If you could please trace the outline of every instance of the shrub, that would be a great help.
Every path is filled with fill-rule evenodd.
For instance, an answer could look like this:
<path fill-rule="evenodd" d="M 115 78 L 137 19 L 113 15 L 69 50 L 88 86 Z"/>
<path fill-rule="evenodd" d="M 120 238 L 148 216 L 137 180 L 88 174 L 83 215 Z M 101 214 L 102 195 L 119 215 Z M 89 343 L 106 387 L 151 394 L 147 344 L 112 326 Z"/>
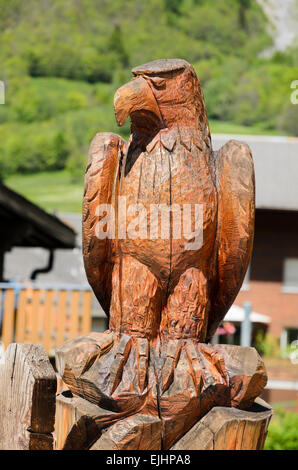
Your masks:
<path fill-rule="evenodd" d="M 267 438 L 265 444 L 265 450 L 298 450 L 298 414 L 279 409 L 274 410 L 274 416 L 272 421 L 269 426 Z"/>
<path fill-rule="evenodd" d="M 264 335 L 263 331 L 259 330 L 256 335 L 255 344 L 254 346 L 261 355 L 267 357 L 279 357 L 280 355 L 280 350 L 279 346 L 278 339 L 274 337 L 270 334 L 268 333 Z"/>

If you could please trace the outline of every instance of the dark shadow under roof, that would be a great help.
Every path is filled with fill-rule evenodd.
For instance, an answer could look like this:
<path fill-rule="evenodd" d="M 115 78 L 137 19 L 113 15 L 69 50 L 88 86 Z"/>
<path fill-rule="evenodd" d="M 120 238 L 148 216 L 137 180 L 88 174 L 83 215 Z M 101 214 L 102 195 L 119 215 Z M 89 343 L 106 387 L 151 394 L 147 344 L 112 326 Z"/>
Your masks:
<path fill-rule="evenodd" d="M 64 223 L 54 215 L 48 213 L 19 194 L 9 188 L 0 182 L 0 235 L 1 251 L 8 251 L 12 246 L 27 247 L 40 247 L 49 249 L 64 248 L 74 248 L 76 245 L 76 233 L 72 227 Z"/>

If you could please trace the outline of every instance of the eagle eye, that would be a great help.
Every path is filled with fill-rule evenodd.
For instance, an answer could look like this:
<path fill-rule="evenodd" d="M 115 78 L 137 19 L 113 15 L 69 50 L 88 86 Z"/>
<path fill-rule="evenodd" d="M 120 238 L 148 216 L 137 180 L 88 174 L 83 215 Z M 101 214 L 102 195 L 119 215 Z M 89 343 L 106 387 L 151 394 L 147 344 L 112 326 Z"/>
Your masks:
<path fill-rule="evenodd" d="M 163 88 L 165 87 L 166 81 L 165 79 L 158 77 L 147 77 L 153 85 L 154 87 L 158 89 Z"/>

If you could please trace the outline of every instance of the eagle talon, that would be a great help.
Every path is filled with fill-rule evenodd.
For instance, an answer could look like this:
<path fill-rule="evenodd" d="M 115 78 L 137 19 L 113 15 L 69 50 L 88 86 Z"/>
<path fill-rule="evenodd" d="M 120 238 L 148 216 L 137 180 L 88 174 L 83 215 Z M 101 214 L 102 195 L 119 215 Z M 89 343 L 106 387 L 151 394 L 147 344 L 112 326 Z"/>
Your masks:
<path fill-rule="evenodd" d="M 127 361 L 131 348 L 131 337 L 125 334 L 123 334 L 117 347 L 116 354 L 110 369 L 110 385 L 111 389 L 110 394 L 112 395 L 118 386 L 121 380 L 123 369 Z"/>
<path fill-rule="evenodd" d="M 196 344 L 192 341 L 188 341 L 186 344 L 186 354 L 189 362 L 190 368 L 190 373 L 196 388 L 197 394 L 201 390 L 202 380 L 202 367 L 196 348 Z"/>
<path fill-rule="evenodd" d="M 66 367 L 71 370 L 74 376 L 78 378 L 90 369 L 94 362 L 109 351 L 113 347 L 114 341 L 114 337 L 113 333 L 103 333 L 91 332 L 90 334 L 77 337 L 69 340 L 56 349 L 56 367 L 59 373 L 63 378 Z"/>
<path fill-rule="evenodd" d="M 149 362 L 149 341 L 145 338 L 136 338 L 137 361 L 138 377 L 138 385 L 141 393 L 143 393 L 147 383 L 148 368 Z"/>
<path fill-rule="evenodd" d="M 168 342 L 166 349 L 166 358 L 164 364 L 162 368 L 161 379 L 161 389 L 162 393 L 166 391 L 169 387 L 173 381 L 174 377 L 174 371 L 178 361 L 183 344 L 183 341 L 179 340 L 175 340 L 171 339 Z"/>

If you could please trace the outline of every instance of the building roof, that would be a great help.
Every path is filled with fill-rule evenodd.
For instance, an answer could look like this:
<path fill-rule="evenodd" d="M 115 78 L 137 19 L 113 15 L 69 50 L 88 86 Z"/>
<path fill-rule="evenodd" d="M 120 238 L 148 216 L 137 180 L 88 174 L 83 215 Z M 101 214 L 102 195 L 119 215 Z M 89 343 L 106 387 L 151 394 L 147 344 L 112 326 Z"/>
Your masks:
<path fill-rule="evenodd" d="M 217 134 L 213 134 L 212 141 L 214 150 L 217 150 L 228 141 L 232 139 L 240 140 L 246 142 L 251 148 L 255 166 L 256 184 L 256 208 L 263 209 L 298 210 L 298 138 L 283 137 L 235 135 Z"/>
<path fill-rule="evenodd" d="M 224 321 L 235 322 L 242 322 L 244 319 L 244 309 L 234 304 L 233 304 L 227 313 L 224 319 Z M 267 324 L 271 323 L 271 318 L 268 316 L 252 311 L 250 314 L 250 320 L 252 323 L 256 323 Z"/>
<path fill-rule="evenodd" d="M 74 230 L 71 226 L 64 223 L 54 215 L 48 213 L 19 194 L 0 183 L 0 220 L 1 228 L 0 233 L 1 251 L 9 250 L 12 246 L 25 247 L 40 247 L 49 249 L 64 248 L 75 248 L 76 234 Z"/>
<path fill-rule="evenodd" d="M 55 256 L 53 266 L 49 272 L 39 273 L 36 283 L 45 288 L 53 287 L 52 288 L 62 287 L 87 289 L 90 288 L 87 279 L 83 263 L 82 250 L 82 236 L 81 232 L 82 228 L 82 218 L 81 214 L 63 213 L 59 213 L 59 218 L 76 229 L 76 241 L 75 246 L 72 250 L 63 248 L 55 250 Z M 45 266 L 48 258 L 48 251 L 40 247 L 35 247 L 29 248 L 15 247 L 5 255 L 5 262 L 4 277 L 9 280 L 21 283 L 28 282 L 31 274 L 34 269 Z M 106 318 L 106 315 L 94 295 L 92 295 L 92 316 L 99 318 Z"/>

